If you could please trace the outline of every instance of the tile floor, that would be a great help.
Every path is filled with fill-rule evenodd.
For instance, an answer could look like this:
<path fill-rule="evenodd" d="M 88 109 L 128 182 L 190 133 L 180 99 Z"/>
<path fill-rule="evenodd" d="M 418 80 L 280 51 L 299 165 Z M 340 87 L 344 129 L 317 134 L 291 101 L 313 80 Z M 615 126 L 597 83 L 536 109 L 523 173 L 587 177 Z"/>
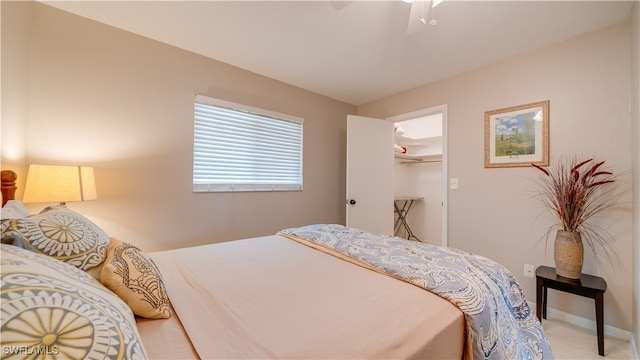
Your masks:
<path fill-rule="evenodd" d="M 576 326 L 559 320 L 551 319 L 545 319 L 542 323 L 551 345 L 554 356 L 557 360 L 570 359 L 590 360 L 591 359 L 633 359 L 631 346 L 629 342 L 621 339 L 605 336 L 605 357 L 598 356 L 597 339 L 595 330 L 591 330 Z"/>

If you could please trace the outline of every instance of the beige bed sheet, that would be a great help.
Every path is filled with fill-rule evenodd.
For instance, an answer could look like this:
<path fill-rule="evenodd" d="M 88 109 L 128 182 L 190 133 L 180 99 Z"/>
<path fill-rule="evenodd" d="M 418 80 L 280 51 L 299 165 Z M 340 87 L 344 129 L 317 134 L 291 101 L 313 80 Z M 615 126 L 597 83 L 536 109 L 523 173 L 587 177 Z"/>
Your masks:
<path fill-rule="evenodd" d="M 150 326 L 146 321 L 139 325 L 146 349 L 152 358 L 186 359 L 197 357 L 175 328 L 182 323 L 197 354 L 203 359 L 440 359 L 462 359 L 465 340 L 465 326 L 463 313 L 447 301 L 420 288 L 360 267 L 280 236 L 270 236 L 154 253 L 150 254 L 162 272 L 166 287 L 179 320 L 174 319 L 174 326 Z M 176 344 L 161 339 L 175 339 Z"/>
<path fill-rule="evenodd" d="M 197 353 L 193 347 L 188 336 L 175 312 L 172 308 L 173 314 L 172 318 L 166 319 L 149 319 L 136 317 L 136 322 L 138 330 L 149 359 L 167 359 L 176 360 L 199 359 Z"/>

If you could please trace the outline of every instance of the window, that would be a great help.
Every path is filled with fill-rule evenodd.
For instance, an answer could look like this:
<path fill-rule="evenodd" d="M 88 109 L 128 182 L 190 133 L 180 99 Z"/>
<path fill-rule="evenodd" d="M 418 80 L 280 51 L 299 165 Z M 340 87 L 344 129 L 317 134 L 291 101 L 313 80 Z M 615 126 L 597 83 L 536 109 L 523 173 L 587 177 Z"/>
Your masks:
<path fill-rule="evenodd" d="M 268 191 L 287 191 L 302 190 L 302 157 L 303 119 L 296 117 L 272 112 L 198 95 L 194 103 L 194 147 L 193 170 L 193 192 Z"/>

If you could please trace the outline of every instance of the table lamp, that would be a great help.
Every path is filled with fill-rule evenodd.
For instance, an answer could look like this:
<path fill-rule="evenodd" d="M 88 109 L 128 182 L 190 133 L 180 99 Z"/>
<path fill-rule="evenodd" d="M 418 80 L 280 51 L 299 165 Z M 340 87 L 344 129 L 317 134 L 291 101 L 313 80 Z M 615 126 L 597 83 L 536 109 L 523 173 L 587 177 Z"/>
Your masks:
<path fill-rule="evenodd" d="M 33 164 L 29 167 L 23 199 L 23 202 L 41 203 L 58 202 L 63 205 L 68 201 L 80 201 L 93 200 L 97 199 L 94 172 L 92 167 L 57 165 L 43 165 Z"/>

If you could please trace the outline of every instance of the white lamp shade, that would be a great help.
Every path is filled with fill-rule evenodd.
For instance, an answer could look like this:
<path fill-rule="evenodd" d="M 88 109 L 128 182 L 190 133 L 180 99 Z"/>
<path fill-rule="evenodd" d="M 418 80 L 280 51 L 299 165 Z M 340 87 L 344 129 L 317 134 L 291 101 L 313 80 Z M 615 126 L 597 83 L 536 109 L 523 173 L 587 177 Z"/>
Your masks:
<path fill-rule="evenodd" d="M 97 199 L 94 172 L 92 167 L 49 165 L 39 165 L 34 164 L 30 165 L 25 187 L 23 202 L 58 202 L 94 200 Z"/>

